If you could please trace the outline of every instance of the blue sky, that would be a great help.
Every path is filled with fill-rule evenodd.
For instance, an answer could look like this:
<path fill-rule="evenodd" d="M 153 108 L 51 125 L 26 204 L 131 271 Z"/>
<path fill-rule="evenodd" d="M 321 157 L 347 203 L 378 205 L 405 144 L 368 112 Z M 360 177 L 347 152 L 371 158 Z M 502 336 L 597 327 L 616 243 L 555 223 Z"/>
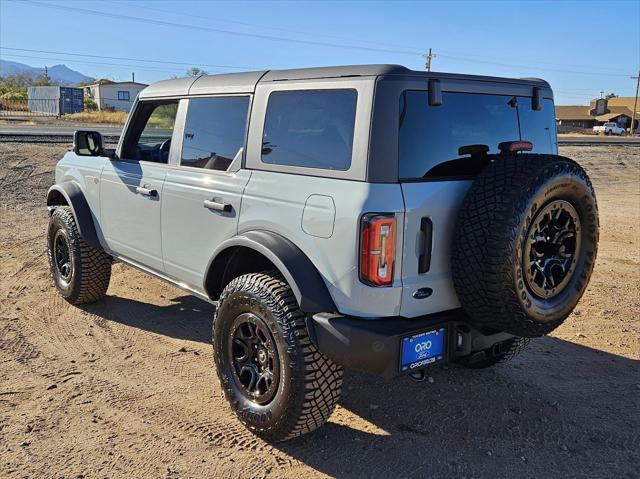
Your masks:
<path fill-rule="evenodd" d="M 191 65 L 200 66 L 210 72 L 363 63 L 398 63 L 414 69 L 424 69 L 424 59 L 419 55 L 430 47 L 435 51 L 432 70 L 504 76 L 537 76 L 548 80 L 555 89 L 557 104 L 584 104 L 603 91 L 631 97 L 635 91 L 635 81 L 628 78 L 640 69 L 640 0 L 617 1 L 601 0 L 577 2 L 563 1 L 511 2 L 507 1 L 351 2 L 327 1 L 304 2 L 280 1 L 228 2 L 224 1 L 62 0 L 44 1 L 0 0 L 0 58 L 38 66 L 64 64 L 89 76 L 128 80 L 135 70 L 136 80 L 147 83 L 181 74 Z"/>

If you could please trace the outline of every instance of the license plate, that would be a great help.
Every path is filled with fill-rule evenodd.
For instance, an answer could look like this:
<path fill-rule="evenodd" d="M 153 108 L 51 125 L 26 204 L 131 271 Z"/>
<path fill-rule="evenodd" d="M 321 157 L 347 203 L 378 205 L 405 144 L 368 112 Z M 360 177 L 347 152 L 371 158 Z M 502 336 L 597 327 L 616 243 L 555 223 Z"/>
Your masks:
<path fill-rule="evenodd" d="M 445 348 L 446 328 L 438 328 L 438 329 L 409 336 L 402 338 L 401 343 L 401 355 L 400 372 L 406 372 L 417 369 L 444 360 L 445 356 Z"/>

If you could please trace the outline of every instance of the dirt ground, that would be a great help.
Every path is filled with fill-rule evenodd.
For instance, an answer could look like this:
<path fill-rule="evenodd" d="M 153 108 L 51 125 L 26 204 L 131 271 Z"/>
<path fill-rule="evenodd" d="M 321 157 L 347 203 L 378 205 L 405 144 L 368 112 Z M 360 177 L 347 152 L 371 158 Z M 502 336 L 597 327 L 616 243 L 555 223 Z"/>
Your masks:
<path fill-rule="evenodd" d="M 68 145 L 30 145 L 0 142 L 0 478 L 272 477 L 294 479 L 324 477 L 615 477 L 640 478 L 640 147 L 618 146 L 563 147 L 561 152 L 585 165 L 596 186 L 601 216 L 601 240 L 597 265 L 589 289 L 570 319 L 549 337 L 536 340 L 515 362 L 479 372 L 453 367 L 431 369 L 429 381 L 418 385 L 404 378 L 388 382 L 362 374 L 346 372 L 343 398 L 327 425 L 315 433 L 281 445 L 271 446 L 244 430 L 224 402 L 212 366 L 210 339 L 212 306 L 134 270 L 116 264 L 106 301 L 80 308 L 71 306 L 58 297 L 49 279 L 45 249 L 46 212 L 44 199 L 55 163 Z"/>

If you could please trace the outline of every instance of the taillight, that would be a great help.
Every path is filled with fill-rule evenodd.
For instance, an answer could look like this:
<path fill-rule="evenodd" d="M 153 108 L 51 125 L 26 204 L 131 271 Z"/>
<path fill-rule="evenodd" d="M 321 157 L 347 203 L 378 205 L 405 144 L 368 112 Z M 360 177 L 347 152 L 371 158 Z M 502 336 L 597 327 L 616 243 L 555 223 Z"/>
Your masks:
<path fill-rule="evenodd" d="M 362 217 L 361 223 L 360 254 L 360 277 L 363 282 L 376 286 L 387 286 L 392 283 L 394 266 L 396 234 L 396 225 L 395 216 L 391 214 L 367 214 Z"/>

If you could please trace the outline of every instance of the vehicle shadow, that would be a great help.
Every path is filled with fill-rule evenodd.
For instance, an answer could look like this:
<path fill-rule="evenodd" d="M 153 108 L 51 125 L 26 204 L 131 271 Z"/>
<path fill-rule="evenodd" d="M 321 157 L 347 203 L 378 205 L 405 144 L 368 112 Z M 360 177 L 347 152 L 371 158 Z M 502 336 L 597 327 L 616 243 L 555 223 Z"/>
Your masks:
<path fill-rule="evenodd" d="M 135 328 L 145 330 L 173 338 L 211 344 L 212 320 L 215 306 L 192 295 L 183 295 L 171 299 L 171 304 L 165 306 L 155 305 L 124 297 L 116 296 L 108 296 L 98 302 L 81 305 L 82 309 L 98 317 L 98 321 L 114 322 Z"/>
<path fill-rule="evenodd" d="M 390 382 L 359 373 L 346 373 L 340 407 L 325 427 L 311 434 L 276 446 L 296 459 L 332 477 L 597 477 L 637 477 L 640 464 L 640 362 L 551 337 L 534 340 L 529 349 L 518 360 L 486 370 L 468 370 L 455 366 L 429 370 L 430 381 L 418 384 L 402 377 Z"/>
<path fill-rule="evenodd" d="M 552 337 L 533 340 L 527 350 L 512 362 L 485 370 L 469 370 L 453 365 L 428 370 L 430 380 L 418 384 L 402 377 L 388 382 L 379 378 L 355 372 L 345 371 L 343 394 L 338 408 L 325 426 L 310 434 L 274 447 L 292 458 L 329 476 L 341 478 L 364 477 L 549 477 L 637 477 L 640 466 L 640 362 Z M 103 301 L 83 307 L 101 320 L 110 321 L 179 339 L 210 343 L 214 306 L 192 296 L 175 297 L 168 306 L 153 305 L 128 298 L 109 296 Z"/>

